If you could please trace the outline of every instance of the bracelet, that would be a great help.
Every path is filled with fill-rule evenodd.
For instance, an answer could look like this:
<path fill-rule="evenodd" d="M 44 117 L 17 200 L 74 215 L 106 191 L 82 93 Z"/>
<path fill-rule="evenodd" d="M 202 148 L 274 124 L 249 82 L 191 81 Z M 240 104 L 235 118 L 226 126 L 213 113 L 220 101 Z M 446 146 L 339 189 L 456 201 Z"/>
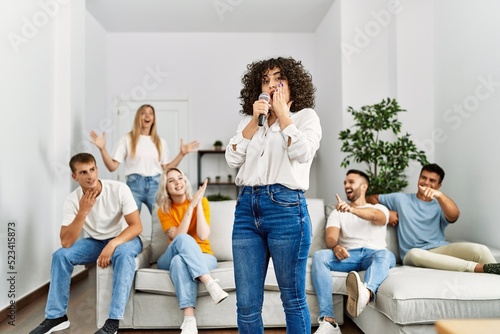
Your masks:
<path fill-rule="evenodd" d="M 337 246 L 339 246 L 338 242 L 337 244 L 336 244 L 331 248 L 333 252 L 335 250 L 333 249 Z"/>

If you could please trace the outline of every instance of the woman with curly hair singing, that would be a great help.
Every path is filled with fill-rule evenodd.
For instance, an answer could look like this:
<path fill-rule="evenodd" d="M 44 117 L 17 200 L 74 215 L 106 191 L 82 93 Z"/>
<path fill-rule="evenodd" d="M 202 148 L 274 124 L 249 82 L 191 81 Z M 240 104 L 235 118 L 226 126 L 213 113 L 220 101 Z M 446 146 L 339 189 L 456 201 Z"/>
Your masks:
<path fill-rule="evenodd" d="M 262 315 L 263 291 L 269 260 L 273 258 L 273 265 L 278 283 L 285 313 L 288 333 L 311 333 L 310 316 L 306 301 L 305 289 L 306 263 L 311 242 L 311 225 L 304 194 L 309 186 L 309 174 L 312 161 L 319 147 L 322 134 L 319 118 L 314 110 L 314 88 L 311 75 L 304 68 L 301 62 L 293 59 L 279 57 L 252 63 L 247 66 L 247 70 L 242 79 L 243 87 L 240 94 L 243 118 L 240 122 L 235 136 L 230 141 L 224 153 L 229 167 L 239 168 L 235 181 L 240 188 L 236 206 L 232 238 L 237 302 L 238 326 L 240 333 L 264 333 Z M 259 116 L 264 115 L 266 121 L 259 125 Z"/>

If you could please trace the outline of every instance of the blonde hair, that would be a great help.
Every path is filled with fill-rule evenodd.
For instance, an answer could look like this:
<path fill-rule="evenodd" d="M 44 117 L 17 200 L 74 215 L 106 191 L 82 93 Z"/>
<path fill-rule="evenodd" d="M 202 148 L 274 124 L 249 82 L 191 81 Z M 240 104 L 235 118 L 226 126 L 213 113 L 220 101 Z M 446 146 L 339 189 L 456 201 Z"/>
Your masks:
<path fill-rule="evenodd" d="M 145 105 L 140 106 L 136 112 L 132 129 L 129 133 L 131 145 L 130 157 L 133 158 L 135 157 L 137 144 L 139 140 L 141 133 L 141 119 L 142 111 L 146 108 L 151 108 L 153 112 L 154 118 L 149 134 L 158 152 L 158 160 L 161 161 L 162 147 L 161 141 L 159 136 L 157 132 L 156 121 L 156 115 L 154 107 L 148 104 L 143 104 Z"/>
<path fill-rule="evenodd" d="M 160 178 L 158 190 L 156 194 L 156 202 L 158 206 L 164 213 L 168 213 L 172 205 L 172 200 L 167 190 L 167 186 L 168 174 L 171 171 L 178 171 L 182 175 L 184 180 L 186 184 L 186 192 L 185 194 L 188 200 L 191 201 L 193 197 L 193 195 L 190 181 L 180 169 L 175 167 L 171 168 L 167 168 L 162 174 Z"/>

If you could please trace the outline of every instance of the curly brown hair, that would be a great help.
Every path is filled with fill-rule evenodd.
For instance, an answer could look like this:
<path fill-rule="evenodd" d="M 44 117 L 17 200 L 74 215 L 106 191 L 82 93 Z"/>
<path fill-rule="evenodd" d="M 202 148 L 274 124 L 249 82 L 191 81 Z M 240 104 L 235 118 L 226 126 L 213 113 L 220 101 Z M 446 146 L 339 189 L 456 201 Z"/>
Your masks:
<path fill-rule="evenodd" d="M 312 77 L 308 71 L 304 68 L 301 62 L 290 58 L 279 57 L 266 60 L 256 61 L 248 65 L 247 69 L 242 78 L 243 89 L 240 92 L 240 97 L 242 109 L 240 113 L 244 115 L 253 115 L 253 104 L 258 98 L 262 91 L 262 81 L 264 76 L 267 71 L 279 67 L 281 76 L 284 80 L 288 80 L 288 84 L 290 91 L 290 98 L 293 102 L 289 110 L 294 113 L 306 108 L 314 108 L 315 104 L 315 98 L 314 94 L 316 90 L 312 83 Z"/>

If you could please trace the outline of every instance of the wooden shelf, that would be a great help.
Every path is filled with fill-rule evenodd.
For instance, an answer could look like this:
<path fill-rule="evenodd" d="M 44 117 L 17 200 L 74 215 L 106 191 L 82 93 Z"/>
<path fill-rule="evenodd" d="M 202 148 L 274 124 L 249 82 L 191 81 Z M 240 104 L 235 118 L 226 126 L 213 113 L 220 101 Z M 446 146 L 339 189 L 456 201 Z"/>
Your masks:
<path fill-rule="evenodd" d="M 204 155 L 219 155 L 220 157 L 225 159 L 225 150 L 198 150 L 197 168 L 198 180 L 198 184 L 200 185 L 204 182 L 204 178 L 202 181 L 202 159 Z M 217 186 L 230 187 L 235 187 L 236 196 L 238 192 L 238 188 L 234 182 L 220 181 L 222 182 L 216 182 L 212 179 L 207 185 L 208 186 L 213 187 Z M 221 179 L 227 180 L 227 176 L 221 176 Z M 233 179 L 234 179 L 236 175 L 238 170 L 236 169 L 235 174 L 234 172 Z"/>

